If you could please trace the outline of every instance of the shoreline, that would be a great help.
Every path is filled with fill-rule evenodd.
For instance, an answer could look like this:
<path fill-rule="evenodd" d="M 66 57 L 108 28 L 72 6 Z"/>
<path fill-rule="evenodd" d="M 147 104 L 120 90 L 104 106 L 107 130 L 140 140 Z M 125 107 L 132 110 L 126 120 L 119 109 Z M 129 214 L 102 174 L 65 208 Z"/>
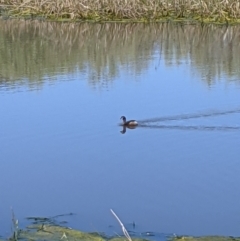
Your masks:
<path fill-rule="evenodd" d="M 61 217 L 65 217 L 75 215 L 72 213 L 64 214 L 51 217 L 34 217 L 34 216 L 25 218 L 30 222 L 24 227 L 20 228 L 19 223 L 15 216 L 14 212 L 12 212 L 12 218 L 11 233 L 9 237 L 4 237 L 0 235 L 0 241 L 9 241 L 28 240 L 37 241 L 41 240 L 48 241 L 60 240 L 73 241 L 79 240 L 86 241 L 180 241 L 178 240 L 195 241 L 240 241 L 240 236 L 216 235 L 203 235 L 199 236 L 189 235 L 178 235 L 174 233 L 142 232 L 132 232 L 124 227 L 124 225 L 116 214 L 111 210 L 115 218 L 116 218 L 120 227 L 116 226 L 119 233 L 113 230 L 113 234 L 107 234 L 103 232 L 96 231 L 92 231 L 88 232 L 79 230 L 68 226 L 68 221 L 58 220 Z"/>
<path fill-rule="evenodd" d="M 49 0 L 44 2 L 31 0 L 23 2 L 20 0 L 11 0 L 9 1 L 3 0 L 0 5 L 0 15 L 2 19 L 16 18 L 23 19 L 34 19 L 52 21 L 69 22 L 106 22 L 135 23 L 170 22 L 168 21 L 187 23 L 206 23 L 225 24 L 229 25 L 240 24 L 240 4 L 234 0 L 230 0 L 226 2 L 220 2 L 212 0 L 191 0 L 187 1 L 173 0 L 164 0 L 160 1 L 154 0 L 136 0 L 132 1 L 114 0 L 103 0 L 99 2 L 94 0 L 82 0 L 76 1 L 72 0 L 59 2 L 59 3 L 53 0 Z"/>
<path fill-rule="evenodd" d="M 235 20 L 231 19 L 227 21 L 217 21 L 210 19 L 199 19 L 177 18 L 164 18 L 155 20 L 139 19 L 114 19 L 110 20 L 102 19 L 80 19 L 58 18 L 49 18 L 44 16 L 38 15 L 21 15 L 23 16 L 17 15 L 19 16 L 13 15 L 4 15 L 0 14 L 0 20 L 4 21 L 11 20 L 26 20 L 24 21 L 33 20 L 44 21 L 48 22 L 71 23 L 100 23 L 98 24 L 105 23 L 117 23 L 121 24 L 141 23 L 145 24 L 158 23 L 167 23 L 186 24 L 195 25 L 208 24 L 212 24 L 222 26 L 231 26 L 240 25 L 240 19 Z"/>
<path fill-rule="evenodd" d="M 34 224 L 30 225 L 23 229 L 18 228 L 14 230 L 12 236 L 6 239 L 2 238 L 0 241 L 11 240 L 9 241 L 27 240 L 31 240 L 35 241 L 40 240 L 48 241 L 59 240 L 76 241 L 74 240 L 91 241 L 148 241 L 152 241 L 153 239 L 152 237 L 135 235 L 130 237 L 125 236 L 121 233 L 122 234 L 117 234 L 113 236 L 107 236 L 103 233 L 95 232 L 83 232 L 79 230 L 73 229 L 69 227 L 65 227 L 60 225 L 51 224 L 47 224 L 43 222 L 44 223 L 38 224 Z M 195 241 L 240 241 L 240 237 L 228 236 L 209 235 L 203 236 L 182 235 L 178 235 L 172 234 L 173 235 L 166 234 L 161 237 L 156 237 L 155 241 L 159 240 L 166 241 L 179 241 L 177 240 Z"/>

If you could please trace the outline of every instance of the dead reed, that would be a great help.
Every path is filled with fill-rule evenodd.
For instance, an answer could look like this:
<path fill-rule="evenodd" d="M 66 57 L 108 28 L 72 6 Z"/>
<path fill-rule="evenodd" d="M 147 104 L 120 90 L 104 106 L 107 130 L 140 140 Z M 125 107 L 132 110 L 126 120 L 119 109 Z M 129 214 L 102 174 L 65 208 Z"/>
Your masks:
<path fill-rule="evenodd" d="M 35 17 L 40 16 L 48 19 L 63 20 L 78 20 L 107 21 L 160 21 L 169 19 L 182 20 L 196 20 L 204 22 L 240 22 L 240 2 L 235 0 L 96 0 L 30 0 L 2 0 L 0 6 L 0 11 L 2 15 L 24 17 L 28 16 Z"/>

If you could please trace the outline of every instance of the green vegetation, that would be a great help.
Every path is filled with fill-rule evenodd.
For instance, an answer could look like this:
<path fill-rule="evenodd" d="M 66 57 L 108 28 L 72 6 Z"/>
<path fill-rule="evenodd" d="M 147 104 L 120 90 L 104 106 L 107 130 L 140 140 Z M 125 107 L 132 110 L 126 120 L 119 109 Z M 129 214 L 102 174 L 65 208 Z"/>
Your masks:
<path fill-rule="evenodd" d="M 35 225 L 31 225 L 24 229 L 19 231 L 17 237 L 13 236 L 7 240 L 12 241 L 16 241 L 20 240 L 27 241 L 60 241 L 58 240 L 67 241 L 77 241 L 75 240 L 82 241 L 127 241 L 126 237 L 111 237 L 113 238 L 103 236 L 97 233 L 87 233 L 72 229 L 55 225 L 43 224 L 41 225 L 37 224 Z M 178 236 L 176 237 L 168 237 L 168 240 L 175 241 L 240 241 L 240 238 L 235 237 L 217 236 L 204 236 L 200 237 L 182 236 Z M 132 238 L 132 241 L 147 241 L 146 239 L 136 238 Z"/>
<path fill-rule="evenodd" d="M 15 235 L 10 238 L 9 241 L 27 240 L 36 241 L 42 241 L 40 240 L 49 241 L 57 241 L 61 240 L 66 241 L 77 241 L 75 240 L 84 241 L 126 241 L 126 237 L 118 237 L 108 238 L 101 235 L 97 233 L 87 233 L 76 230 L 69 228 L 56 225 L 44 224 L 41 225 L 37 224 L 35 225 L 31 225 L 26 228 L 27 229 L 20 230 L 18 231 L 18 235 L 16 237 Z M 133 238 L 132 241 L 146 241 L 146 240 L 138 238 Z"/>
<path fill-rule="evenodd" d="M 20 239 L 23 240 L 33 240 L 31 241 L 38 240 L 50 240 L 54 241 L 55 240 L 66 240 L 70 241 L 71 240 L 100 241 L 104 241 L 104 240 L 100 235 L 96 234 L 84 233 L 80 231 L 75 230 L 64 227 L 52 225 L 47 225 L 43 224 L 41 225 L 32 225 L 26 228 L 26 230 L 20 230 L 18 233 L 18 237 L 13 237 L 12 236 L 11 241 L 15 241 Z"/>
<path fill-rule="evenodd" d="M 240 22 L 240 5 L 239 1 L 233 0 L 149 0 L 68 0 L 2 0 L 1 3 L 0 8 L 2 15 L 6 16 L 25 17 L 39 17 L 56 20 L 77 20 L 84 21 L 88 20 L 95 21 L 136 21 L 140 22 L 151 21 L 180 20 L 200 21 L 204 22 L 233 23 Z"/>
<path fill-rule="evenodd" d="M 18 228 L 18 221 L 15 217 L 13 210 L 12 213 L 12 217 L 13 231 L 12 236 L 7 241 L 16 241 L 20 240 L 33 241 L 60 241 L 58 240 L 75 241 L 77 240 L 82 241 L 148 241 L 145 239 L 134 237 L 135 238 L 130 237 L 123 224 L 116 214 L 111 210 L 113 214 L 119 223 L 125 236 L 116 236 L 110 237 L 96 232 L 94 233 L 88 233 L 79 231 L 65 226 L 59 225 L 57 219 L 60 217 L 64 217 L 73 215 L 72 213 L 66 214 L 57 215 L 52 217 L 28 217 L 27 219 L 32 222 L 30 225 L 23 229 Z M 240 238 L 236 237 L 218 236 L 203 236 L 199 237 L 185 236 L 178 236 L 169 236 L 165 240 L 174 241 L 178 241 L 182 240 L 189 241 L 240 241 Z"/>

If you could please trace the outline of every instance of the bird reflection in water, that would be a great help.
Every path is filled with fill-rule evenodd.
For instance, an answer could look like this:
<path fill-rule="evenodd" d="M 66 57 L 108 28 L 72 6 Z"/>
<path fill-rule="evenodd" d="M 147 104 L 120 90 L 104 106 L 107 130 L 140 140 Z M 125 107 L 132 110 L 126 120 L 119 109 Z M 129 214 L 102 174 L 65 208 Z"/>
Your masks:
<path fill-rule="evenodd" d="M 126 133 L 126 129 L 136 129 L 137 126 L 127 126 L 123 125 L 122 127 L 122 131 L 121 129 L 120 133 L 125 134 Z"/>
<path fill-rule="evenodd" d="M 175 130 L 192 131 L 238 131 L 240 130 L 240 126 L 181 126 L 175 125 L 169 126 L 171 125 L 149 125 L 141 124 L 143 125 L 138 125 L 139 128 L 159 129 L 171 130 Z M 126 130 L 126 128 L 130 129 L 134 129 L 137 127 L 127 126 L 122 126 L 123 128 L 120 132 L 123 134 L 125 134 Z"/>

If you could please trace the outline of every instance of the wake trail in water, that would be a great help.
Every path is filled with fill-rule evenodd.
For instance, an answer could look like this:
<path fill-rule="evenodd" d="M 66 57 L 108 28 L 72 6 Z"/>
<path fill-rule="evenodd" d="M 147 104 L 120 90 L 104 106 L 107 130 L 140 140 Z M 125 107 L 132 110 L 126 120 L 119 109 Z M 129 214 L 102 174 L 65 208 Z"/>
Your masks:
<path fill-rule="evenodd" d="M 170 125 L 149 125 L 141 124 L 137 126 L 140 127 L 141 127 L 153 129 L 166 129 L 181 130 L 185 130 L 210 131 L 233 131 L 240 130 L 240 126 L 205 126 L 188 126 Z"/>
<path fill-rule="evenodd" d="M 240 113 L 240 108 L 234 110 L 220 111 L 213 111 L 205 113 L 186 114 L 185 114 L 173 116 L 170 116 L 153 118 L 149 119 L 141 120 L 138 121 L 141 125 L 146 123 L 159 122 L 166 121 L 183 120 L 198 118 L 211 117 L 223 115 L 233 114 L 236 113 Z M 147 127 L 146 125 L 145 127 Z"/>

